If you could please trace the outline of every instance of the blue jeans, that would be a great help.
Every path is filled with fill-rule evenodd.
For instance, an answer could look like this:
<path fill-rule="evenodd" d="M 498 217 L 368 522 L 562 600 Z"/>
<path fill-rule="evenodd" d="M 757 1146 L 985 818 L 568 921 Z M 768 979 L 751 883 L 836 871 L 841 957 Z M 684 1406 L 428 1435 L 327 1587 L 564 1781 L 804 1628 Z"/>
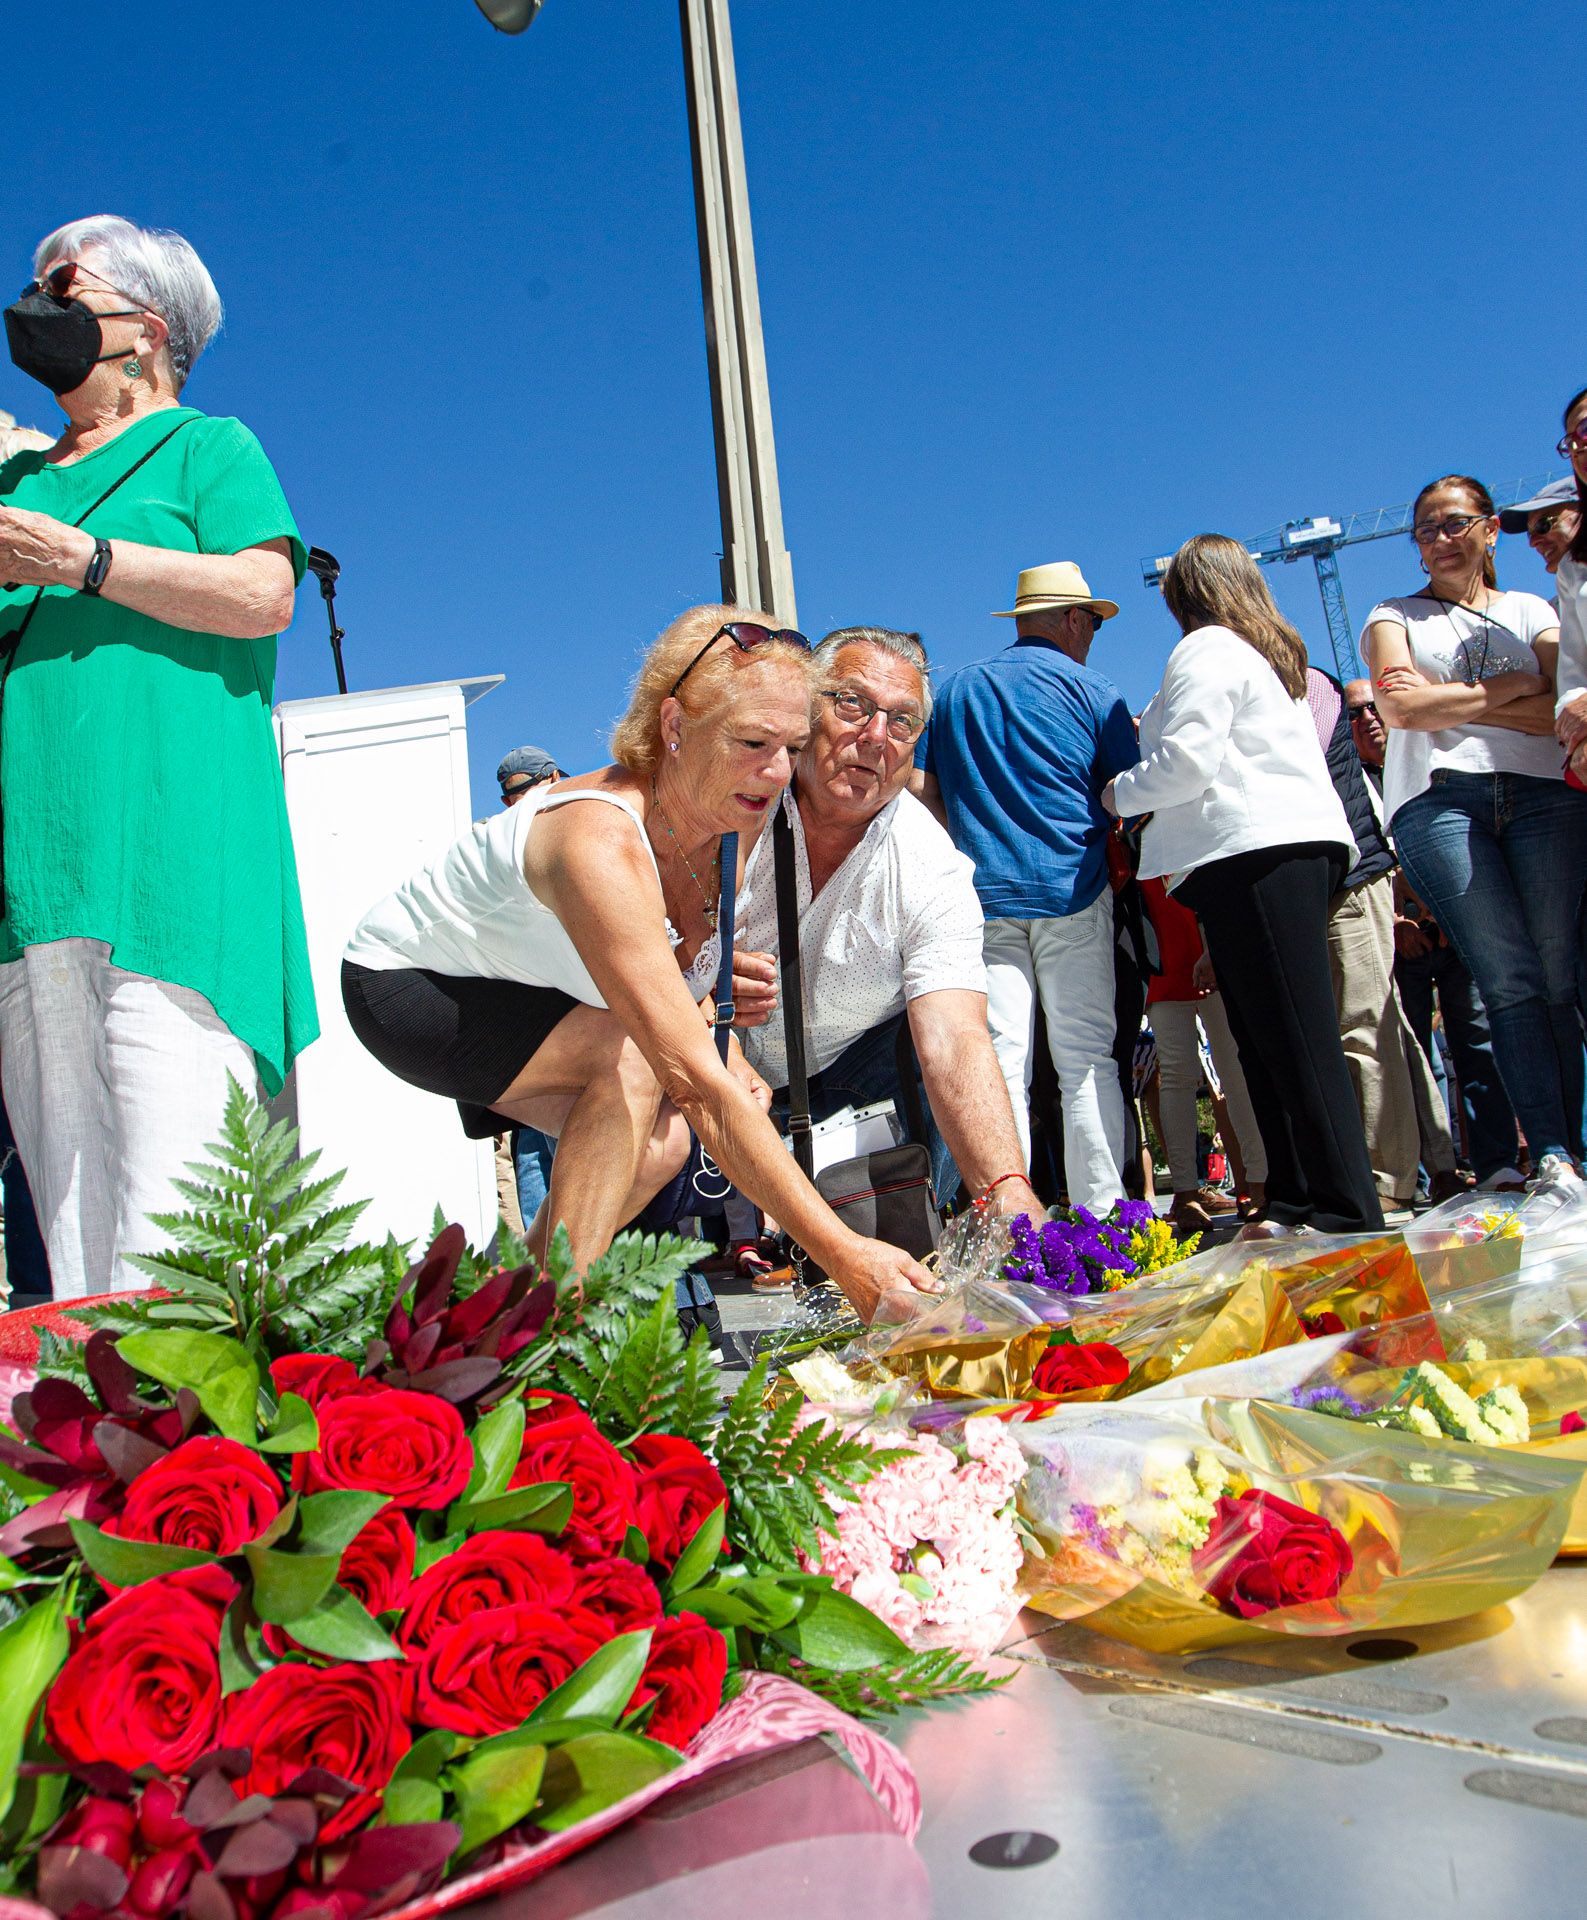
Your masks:
<path fill-rule="evenodd" d="M 1496 1066 L 1489 1022 L 1469 972 L 1453 947 L 1441 944 L 1422 956 L 1397 955 L 1393 972 L 1407 1019 L 1448 1100 L 1432 1025 L 1435 988 L 1452 1059 L 1472 1165 L 1479 1181 L 1514 1165 L 1517 1154 L 1515 1118 Z M 1451 1126 L 1459 1139 L 1458 1117 L 1451 1111 Z"/>
<path fill-rule="evenodd" d="M 556 1141 L 528 1124 L 512 1129 L 511 1141 L 519 1206 L 527 1233 L 547 1193 Z"/>
<path fill-rule="evenodd" d="M 849 1105 L 862 1106 L 891 1098 L 907 1131 L 909 1114 L 900 1087 L 897 1057 L 899 1032 L 908 1014 L 900 1014 L 859 1036 L 826 1068 L 809 1077 L 811 1120 L 826 1120 Z M 920 1104 L 925 1116 L 926 1137 L 923 1142 L 931 1157 L 933 1191 L 940 1207 L 950 1202 L 959 1187 L 959 1173 L 927 1103 L 922 1087 Z M 781 1131 L 786 1132 L 789 1107 L 787 1088 L 775 1092 L 770 1116 Z"/>
<path fill-rule="evenodd" d="M 1438 769 L 1428 789 L 1394 814 L 1392 832 L 1407 878 L 1460 954 L 1487 1009 L 1497 1067 L 1536 1164 L 1548 1153 L 1582 1153 L 1584 1062 L 1577 986 L 1578 932 L 1587 866 L 1587 797 L 1557 781 L 1511 774 L 1477 774 Z"/>

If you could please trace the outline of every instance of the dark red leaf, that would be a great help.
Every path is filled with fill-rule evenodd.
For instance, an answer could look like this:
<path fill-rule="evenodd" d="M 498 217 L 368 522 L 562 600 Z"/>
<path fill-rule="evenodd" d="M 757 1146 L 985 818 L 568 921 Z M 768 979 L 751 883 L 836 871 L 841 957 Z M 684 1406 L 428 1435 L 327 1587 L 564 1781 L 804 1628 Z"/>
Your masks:
<path fill-rule="evenodd" d="M 195 1779 L 182 1808 L 183 1816 L 196 1827 L 205 1830 L 213 1827 L 234 1824 L 231 1818 L 242 1805 L 225 1772 L 218 1765 Z"/>
<path fill-rule="evenodd" d="M 249 1877 L 280 1871 L 292 1865 L 299 1853 L 299 1843 L 291 1832 L 267 1818 L 260 1818 L 232 1833 L 214 1864 L 214 1872 L 225 1878 Z"/>
<path fill-rule="evenodd" d="M 404 1874 L 426 1875 L 442 1868 L 460 1843 L 461 1830 L 449 1820 L 397 1826 L 383 1826 L 356 1833 L 349 1842 L 346 1861 L 329 1881 L 334 1887 L 379 1894 Z"/>
<path fill-rule="evenodd" d="M 102 1328 L 90 1335 L 84 1350 L 85 1365 L 103 1406 L 110 1413 L 134 1417 L 148 1410 L 147 1405 L 138 1395 L 138 1375 L 118 1353 L 114 1336 Z"/>
<path fill-rule="evenodd" d="M 38 1855 L 37 1886 L 40 1899 L 57 1914 L 70 1914 L 80 1906 L 95 1911 L 108 1911 L 120 1901 L 129 1884 L 127 1873 L 104 1855 L 79 1847 L 44 1847 Z"/>
<path fill-rule="evenodd" d="M 99 1452 L 119 1481 L 128 1485 L 148 1466 L 165 1457 L 170 1450 L 145 1434 L 113 1420 L 103 1420 L 98 1426 L 95 1437 Z"/>
<path fill-rule="evenodd" d="M 292 1835 L 300 1848 L 312 1845 L 318 1831 L 320 1819 L 319 1811 L 311 1800 L 286 1797 L 280 1797 L 272 1802 L 269 1819 Z"/>
<path fill-rule="evenodd" d="M 195 1875 L 189 1887 L 187 1912 L 190 1920 L 238 1920 L 237 1908 L 230 1895 L 217 1878 L 209 1872 L 202 1871 Z"/>
<path fill-rule="evenodd" d="M 498 1360 L 482 1357 L 451 1359 L 438 1366 L 408 1376 L 407 1385 L 411 1391 L 427 1392 L 454 1403 L 463 1402 L 486 1390 L 500 1376 L 501 1364 Z"/>
<path fill-rule="evenodd" d="M 453 1222 L 442 1230 L 417 1268 L 410 1275 L 414 1285 L 413 1317 L 419 1325 L 440 1315 L 450 1298 L 461 1258 L 466 1246 L 466 1237 L 462 1226 Z M 400 1291 L 404 1297 L 408 1291 L 406 1283 Z"/>

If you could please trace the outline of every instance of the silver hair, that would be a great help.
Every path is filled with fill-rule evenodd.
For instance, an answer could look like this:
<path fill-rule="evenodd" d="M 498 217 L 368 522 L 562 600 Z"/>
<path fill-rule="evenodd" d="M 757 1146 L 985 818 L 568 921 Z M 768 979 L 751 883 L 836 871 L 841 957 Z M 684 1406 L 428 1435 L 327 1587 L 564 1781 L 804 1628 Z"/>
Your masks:
<path fill-rule="evenodd" d="M 64 259 L 85 259 L 112 286 L 146 305 L 166 323 L 173 374 L 179 391 L 223 320 L 222 302 L 209 272 L 189 242 L 174 231 L 141 228 L 119 216 L 97 215 L 67 223 L 47 236 L 35 250 L 34 271 L 39 278 L 52 263 Z"/>
<path fill-rule="evenodd" d="M 826 635 L 814 650 L 814 659 L 823 683 L 829 676 L 832 661 L 840 650 L 851 645 L 870 645 L 899 658 L 917 671 L 921 681 L 923 718 L 929 721 L 933 703 L 929 664 L 923 643 L 917 633 L 867 626 L 859 626 L 836 630 Z"/>

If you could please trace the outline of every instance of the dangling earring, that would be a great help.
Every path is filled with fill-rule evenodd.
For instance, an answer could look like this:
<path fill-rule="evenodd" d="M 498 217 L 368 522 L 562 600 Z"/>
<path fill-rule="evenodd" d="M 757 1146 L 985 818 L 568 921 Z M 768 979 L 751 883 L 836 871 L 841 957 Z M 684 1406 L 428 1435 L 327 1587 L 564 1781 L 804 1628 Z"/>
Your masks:
<path fill-rule="evenodd" d="M 1430 570 L 1425 555 L 1419 554 L 1419 565 L 1424 574 L 1430 576 Z"/>
<path fill-rule="evenodd" d="M 135 380 L 141 378 L 143 374 L 143 368 L 141 360 L 135 354 L 123 364 L 122 371 L 129 380 Z"/>

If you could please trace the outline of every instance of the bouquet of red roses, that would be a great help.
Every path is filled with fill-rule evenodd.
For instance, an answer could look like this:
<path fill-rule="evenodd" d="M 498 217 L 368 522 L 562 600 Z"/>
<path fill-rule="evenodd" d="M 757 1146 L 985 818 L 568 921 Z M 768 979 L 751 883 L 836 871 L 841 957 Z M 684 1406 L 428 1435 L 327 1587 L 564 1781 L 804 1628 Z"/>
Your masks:
<path fill-rule="evenodd" d="M 315 1217 L 333 1182 L 306 1189 L 287 1166 L 290 1139 L 236 1094 L 196 1214 L 160 1219 L 179 1246 L 149 1267 L 165 1291 L 117 1304 L 80 1347 L 45 1338 L 37 1380 L 14 1398 L 0 1447 L 0 1832 L 10 1881 L 68 1920 L 191 1914 L 198 1920 L 354 1919 L 391 1909 L 500 1851 L 508 1837 L 562 1834 L 677 1769 L 748 1667 L 771 1669 L 860 1708 L 982 1683 L 953 1656 L 913 1656 L 880 1619 L 800 1561 L 879 1462 L 871 1449 L 798 1418 L 797 1399 L 768 1410 L 759 1368 L 724 1413 L 704 1335 L 685 1346 L 672 1304 L 672 1276 L 698 1248 L 633 1238 L 576 1278 L 561 1243 L 546 1268 L 487 1273 L 448 1227 L 415 1268 L 310 1248 L 345 1236 L 347 1210 Z"/>

